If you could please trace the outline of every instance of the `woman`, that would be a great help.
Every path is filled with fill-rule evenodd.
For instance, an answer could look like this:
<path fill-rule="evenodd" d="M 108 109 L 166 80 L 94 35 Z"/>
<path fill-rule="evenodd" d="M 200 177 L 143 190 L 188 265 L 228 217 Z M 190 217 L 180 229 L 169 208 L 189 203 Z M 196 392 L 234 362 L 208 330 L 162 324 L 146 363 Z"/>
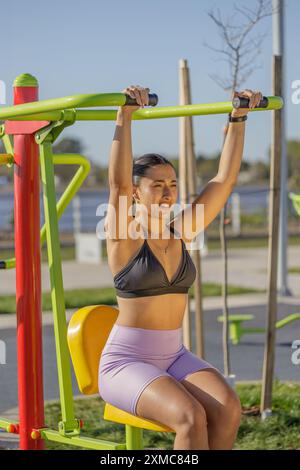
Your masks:
<path fill-rule="evenodd" d="M 233 94 L 250 98 L 249 108 L 232 111 L 229 125 L 217 175 L 208 182 L 193 204 L 183 209 L 172 221 L 167 217 L 178 196 L 177 178 L 174 168 L 168 160 L 158 154 L 147 154 L 138 158 L 133 165 L 131 139 L 131 118 L 134 111 L 148 104 L 149 87 L 131 86 L 122 91 L 136 99 L 137 106 L 123 106 L 118 109 L 115 134 L 112 145 L 109 166 L 110 204 L 106 220 L 108 263 L 113 274 L 119 309 L 119 314 L 102 353 L 99 366 L 99 393 L 105 401 L 135 415 L 165 424 L 175 431 L 174 449 L 232 449 L 240 422 L 241 410 L 239 398 L 216 368 L 187 350 L 182 343 L 182 325 L 189 288 L 195 280 L 195 267 L 185 245 L 191 241 L 186 233 L 187 224 L 192 221 L 198 234 L 213 221 L 227 201 L 237 180 L 243 152 L 245 123 L 249 109 L 256 106 L 262 97 L 262 93 L 249 90 Z M 204 226 L 196 219 L 196 204 L 204 204 Z M 129 209 L 133 198 L 137 206 L 135 217 Z"/>

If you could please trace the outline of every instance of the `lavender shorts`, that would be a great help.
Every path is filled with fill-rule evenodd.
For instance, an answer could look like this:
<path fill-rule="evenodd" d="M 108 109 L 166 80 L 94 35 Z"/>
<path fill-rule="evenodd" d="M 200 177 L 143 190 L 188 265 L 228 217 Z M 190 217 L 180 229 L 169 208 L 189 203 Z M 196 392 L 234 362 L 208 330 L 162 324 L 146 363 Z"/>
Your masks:
<path fill-rule="evenodd" d="M 114 324 L 101 355 L 99 364 L 98 385 L 100 395 L 104 401 L 125 411 L 137 416 L 136 409 L 137 402 L 144 389 L 154 380 L 159 377 L 172 377 L 179 381 L 185 379 L 187 375 L 205 368 L 216 368 L 186 349 L 182 342 L 182 328 L 170 330 L 158 330 L 137 328 Z"/>

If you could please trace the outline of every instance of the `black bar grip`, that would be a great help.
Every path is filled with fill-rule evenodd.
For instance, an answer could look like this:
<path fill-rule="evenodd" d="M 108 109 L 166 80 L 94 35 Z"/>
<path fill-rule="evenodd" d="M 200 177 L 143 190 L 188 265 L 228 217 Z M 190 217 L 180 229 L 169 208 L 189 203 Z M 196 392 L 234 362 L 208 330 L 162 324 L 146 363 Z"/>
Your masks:
<path fill-rule="evenodd" d="M 158 102 L 158 95 L 156 94 L 150 94 L 148 95 L 149 101 L 149 106 L 156 106 Z M 126 98 L 125 106 L 126 105 L 133 105 L 138 106 L 138 105 L 137 101 L 133 98 L 132 99 L 129 95 L 125 94 Z"/>
<path fill-rule="evenodd" d="M 235 109 L 244 108 L 248 108 L 249 106 L 250 99 L 249 98 L 241 97 L 235 97 L 232 101 L 232 105 Z M 267 97 L 263 96 L 262 100 L 256 105 L 254 109 L 257 108 L 267 108 L 269 103 L 269 101 Z"/>

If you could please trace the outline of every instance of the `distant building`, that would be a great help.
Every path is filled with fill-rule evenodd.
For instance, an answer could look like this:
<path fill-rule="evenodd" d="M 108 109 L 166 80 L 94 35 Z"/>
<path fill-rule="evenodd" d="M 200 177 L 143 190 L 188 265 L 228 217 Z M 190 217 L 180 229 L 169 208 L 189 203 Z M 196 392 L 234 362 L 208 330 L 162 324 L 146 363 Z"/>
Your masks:
<path fill-rule="evenodd" d="M 62 180 L 60 176 L 56 174 L 54 176 L 54 182 L 56 189 L 58 186 L 59 188 L 62 182 Z"/>
<path fill-rule="evenodd" d="M 251 173 L 248 171 L 240 171 L 238 175 L 238 184 L 243 184 L 251 182 L 253 178 L 252 177 Z"/>

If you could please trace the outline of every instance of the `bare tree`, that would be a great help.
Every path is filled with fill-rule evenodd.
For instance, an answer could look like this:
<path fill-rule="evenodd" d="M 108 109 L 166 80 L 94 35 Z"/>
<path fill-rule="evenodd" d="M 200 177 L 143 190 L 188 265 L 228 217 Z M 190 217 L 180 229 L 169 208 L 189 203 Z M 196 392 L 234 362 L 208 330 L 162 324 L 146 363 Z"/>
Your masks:
<path fill-rule="evenodd" d="M 222 41 L 222 48 L 218 49 L 210 46 L 205 42 L 203 45 L 224 56 L 217 61 L 225 61 L 229 66 L 229 78 L 223 80 L 219 75 L 209 75 L 214 81 L 226 91 L 230 91 L 232 97 L 234 91 L 237 91 L 244 81 L 251 75 L 253 71 L 261 67 L 256 64 L 258 55 L 261 53 L 261 46 L 268 33 L 257 33 L 253 38 L 253 33 L 259 22 L 265 18 L 273 15 L 274 11 L 271 0 L 256 0 L 256 6 L 253 10 L 246 6 L 241 6 L 234 3 L 234 14 L 230 13 L 230 19 L 223 20 L 219 10 L 215 13 L 212 9 L 206 13 L 213 21 L 217 27 Z M 227 377 L 231 372 L 229 349 L 229 332 L 228 317 L 227 294 L 227 252 L 226 233 L 225 229 L 228 221 L 226 217 L 227 202 L 220 213 L 220 236 L 222 256 L 224 269 L 223 274 L 222 292 L 223 304 L 223 346 L 224 372 Z M 223 129 L 224 134 L 223 141 L 223 148 L 228 130 L 228 122 Z"/>

